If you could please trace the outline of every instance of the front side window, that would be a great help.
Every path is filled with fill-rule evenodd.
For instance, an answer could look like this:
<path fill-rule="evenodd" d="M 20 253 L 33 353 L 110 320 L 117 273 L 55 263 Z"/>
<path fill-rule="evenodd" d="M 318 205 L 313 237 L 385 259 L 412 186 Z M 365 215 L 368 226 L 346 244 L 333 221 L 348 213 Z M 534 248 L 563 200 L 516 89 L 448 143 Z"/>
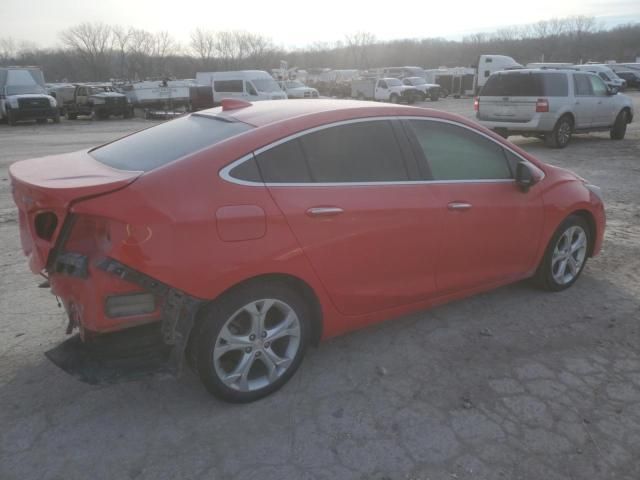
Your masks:
<path fill-rule="evenodd" d="M 593 92 L 593 96 L 607 96 L 607 88 L 605 84 L 602 79 L 597 76 L 593 75 L 589 75 L 589 78 Z"/>
<path fill-rule="evenodd" d="M 429 166 L 434 180 L 492 180 L 509 179 L 513 176 L 503 148 L 495 142 L 463 127 L 442 122 L 415 120 L 410 120 L 409 124 Z"/>
<path fill-rule="evenodd" d="M 592 95 L 591 83 L 589 79 L 590 76 L 586 74 L 574 74 L 574 78 L 575 94 L 577 96 L 588 96 Z"/>
<path fill-rule="evenodd" d="M 606 81 L 610 81 L 611 79 L 603 72 L 599 72 L 598 74 L 602 80 Z"/>

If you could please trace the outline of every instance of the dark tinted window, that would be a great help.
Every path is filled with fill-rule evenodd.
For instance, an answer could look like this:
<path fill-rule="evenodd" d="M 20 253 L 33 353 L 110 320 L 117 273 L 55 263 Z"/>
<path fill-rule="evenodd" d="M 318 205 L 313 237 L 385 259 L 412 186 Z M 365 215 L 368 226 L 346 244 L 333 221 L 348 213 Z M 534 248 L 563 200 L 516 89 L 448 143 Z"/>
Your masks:
<path fill-rule="evenodd" d="M 214 80 L 214 90 L 218 92 L 243 92 L 243 80 Z"/>
<path fill-rule="evenodd" d="M 313 179 L 317 182 L 362 182 L 407 180 L 408 176 L 400 149 L 389 121 L 367 121 L 332 127 L 302 136 L 300 141 L 307 158 Z"/>
<path fill-rule="evenodd" d="M 209 117 L 190 115 L 144 130 L 93 150 L 90 153 L 95 159 L 111 167 L 124 170 L 141 171 L 149 171 L 172 161 L 246 131 L 252 127 L 244 123 L 224 121 Z"/>
<path fill-rule="evenodd" d="M 484 96 L 529 96 L 533 97 L 544 96 L 566 96 L 568 93 L 568 85 L 566 73 L 554 72 L 525 72 L 523 73 L 517 72 L 512 73 L 491 75 L 480 93 Z"/>
<path fill-rule="evenodd" d="M 589 75 L 583 74 L 574 74 L 575 95 L 580 96 L 588 96 L 592 94 L 591 84 L 589 79 Z"/>
<path fill-rule="evenodd" d="M 265 182 L 270 183 L 306 183 L 312 181 L 304 155 L 298 140 L 294 139 L 267 150 L 257 155 L 256 157 L 259 169 Z"/>
<path fill-rule="evenodd" d="M 506 179 L 513 177 L 503 149 L 500 145 L 488 139 L 465 128 L 442 122 L 414 120 L 409 122 L 429 164 L 434 180 L 468 180 L 491 179 Z"/>
<path fill-rule="evenodd" d="M 262 182 L 262 179 L 254 157 L 244 161 L 234 168 L 229 172 L 230 176 L 236 179 L 255 182 Z"/>

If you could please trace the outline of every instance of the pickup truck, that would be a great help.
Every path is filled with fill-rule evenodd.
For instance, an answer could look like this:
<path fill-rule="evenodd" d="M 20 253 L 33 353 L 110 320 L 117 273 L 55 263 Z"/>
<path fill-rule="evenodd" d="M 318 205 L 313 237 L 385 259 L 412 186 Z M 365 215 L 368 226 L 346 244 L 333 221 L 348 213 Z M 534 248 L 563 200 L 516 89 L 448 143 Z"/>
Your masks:
<path fill-rule="evenodd" d="M 0 71 L 0 121 L 5 121 L 13 126 L 19 121 L 28 120 L 35 120 L 39 123 L 45 123 L 50 119 L 55 123 L 59 123 L 60 119 L 56 99 L 46 93 L 44 77 L 40 69 L 35 67 L 2 67 Z"/>
<path fill-rule="evenodd" d="M 419 90 L 421 95 L 419 100 L 424 101 L 428 98 L 432 101 L 438 101 L 440 97 L 441 89 L 440 85 L 436 84 L 428 83 L 426 81 L 423 77 L 407 77 L 402 80 L 404 85 L 412 86 Z"/>
<path fill-rule="evenodd" d="M 413 86 L 403 85 L 402 81 L 396 78 L 360 78 L 352 81 L 351 92 L 351 97 L 363 100 L 374 100 L 395 103 L 403 102 L 411 104 L 421 97 L 421 92 Z"/>
<path fill-rule="evenodd" d="M 112 115 L 121 115 L 125 118 L 130 118 L 133 114 L 133 110 L 132 106 L 125 95 L 116 91 L 111 85 L 103 84 L 80 85 L 82 84 L 68 87 L 61 87 L 55 93 L 60 108 L 68 120 L 74 120 L 81 115 L 95 117 L 99 119 L 106 119 Z"/>

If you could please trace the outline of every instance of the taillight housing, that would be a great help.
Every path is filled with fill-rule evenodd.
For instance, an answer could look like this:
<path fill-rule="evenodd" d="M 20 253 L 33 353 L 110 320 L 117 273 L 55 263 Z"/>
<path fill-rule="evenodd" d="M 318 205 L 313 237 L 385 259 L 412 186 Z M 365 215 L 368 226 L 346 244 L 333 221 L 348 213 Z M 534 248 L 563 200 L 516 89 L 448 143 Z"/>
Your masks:
<path fill-rule="evenodd" d="M 105 218 L 95 216 L 81 215 L 76 215 L 69 235 L 63 247 L 65 251 L 69 251 L 79 253 L 90 256 L 99 253 L 103 253 L 109 250 L 111 245 L 111 221 Z"/>
<path fill-rule="evenodd" d="M 51 240 L 56 230 L 58 223 L 58 219 L 55 213 L 51 212 L 41 212 L 36 215 L 34 221 L 35 231 L 37 236 L 42 239 L 47 241 Z"/>
<path fill-rule="evenodd" d="M 473 107 L 475 112 L 477 112 L 479 111 L 479 107 L 480 101 L 479 97 L 475 97 L 474 100 Z"/>
<path fill-rule="evenodd" d="M 544 98 L 538 98 L 536 102 L 536 112 L 538 113 L 542 113 L 549 112 L 549 104 L 548 99 Z"/>

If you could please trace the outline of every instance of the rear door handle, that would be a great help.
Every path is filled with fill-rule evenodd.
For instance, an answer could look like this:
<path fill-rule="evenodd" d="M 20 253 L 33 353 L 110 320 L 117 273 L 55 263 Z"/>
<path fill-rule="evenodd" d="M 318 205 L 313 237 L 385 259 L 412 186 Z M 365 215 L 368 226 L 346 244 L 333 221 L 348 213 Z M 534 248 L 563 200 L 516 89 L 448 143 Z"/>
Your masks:
<path fill-rule="evenodd" d="M 451 202 L 447 206 L 449 210 L 456 211 L 464 211 L 468 210 L 472 208 L 472 204 L 465 202 Z"/>
<path fill-rule="evenodd" d="M 320 217 L 333 216 L 341 214 L 345 211 L 341 207 L 310 207 L 306 212 L 308 216 L 315 217 Z"/>

